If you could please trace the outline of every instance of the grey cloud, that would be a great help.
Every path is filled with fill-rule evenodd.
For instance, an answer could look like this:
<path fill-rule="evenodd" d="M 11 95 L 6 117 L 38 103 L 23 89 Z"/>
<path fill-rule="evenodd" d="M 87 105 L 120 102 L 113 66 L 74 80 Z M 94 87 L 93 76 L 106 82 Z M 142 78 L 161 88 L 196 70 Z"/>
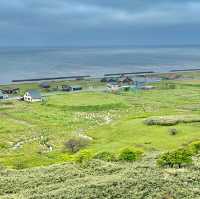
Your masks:
<path fill-rule="evenodd" d="M 82 41 L 86 38 L 94 42 L 100 38 L 106 43 L 108 39 L 107 36 L 111 38 L 113 34 L 113 38 L 117 37 L 119 41 L 123 41 L 124 36 L 132 33 L 136 35 L 136 39 L 144 34 L 148 38 L 147 32 L 152 32 L 151 28 L 154 28 L 156 32 L 162 32 L 162 29 L 167 29 L 169 34 L 170 31 L 174 31 L 173 27 L 178 26 L 182 30 L 188 31 L 190 27 L 190 34 L 193 34 L 194 29 L 200 24 L 200 2 L 196 0 L 111 0 L 14 0 L 10 1 L 6 0 L 1 0 L 0 5 L 0 42 L 3 43 L 9 42 L 8 40 L 17 42 L 22 40 L 26 43 L 34 41 L 49 43 L 58 41 L 63 39 L 65 44 L 69 42 L 69 35 L 71 40 L 76 39 L 76 42 Z M 135 43 L 134 39 L 130 37 L 130 42 Z M 173 33 L 179 34 L 177 30 Z M 162 38 L 161 33 L 159 38 Z"/>

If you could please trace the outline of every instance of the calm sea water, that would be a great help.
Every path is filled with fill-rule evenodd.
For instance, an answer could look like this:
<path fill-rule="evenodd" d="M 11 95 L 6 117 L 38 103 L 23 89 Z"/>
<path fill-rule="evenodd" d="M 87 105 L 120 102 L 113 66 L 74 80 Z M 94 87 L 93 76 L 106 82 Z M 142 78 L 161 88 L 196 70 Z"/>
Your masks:
<path fill-rule="evenodd" d="M 85 48 L 0 48 L 0 83 L 7 83 L 14 79 L 49 77 L 61 76 L 82 75 L 92 75 L 99 76 L 106 73 L 127 72 L 147 71 L 152 70 L 158 72 L 167 71 L 173 69 L 181 69 L 200 68 L 200 46 L 195 46 L 185 47 L 129 47 Z"/>

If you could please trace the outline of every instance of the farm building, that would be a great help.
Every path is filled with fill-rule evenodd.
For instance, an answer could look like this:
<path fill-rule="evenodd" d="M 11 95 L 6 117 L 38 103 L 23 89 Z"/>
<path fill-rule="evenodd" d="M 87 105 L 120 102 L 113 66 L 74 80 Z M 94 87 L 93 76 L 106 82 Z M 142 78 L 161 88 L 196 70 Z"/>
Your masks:
<path fill-rule="evenodd" d="M 122 85 L 125 84 L 130 85 L 134 84 L 134 80 L 129 77 L 122 77 L 118 79 L 118 84 Z"/>
<path fill-rule="evenodd" d="M 101 79 L 101 82 L 108 83 L 116 83 L 117 82 L 117 78 L 107 78 L 105 77 Z"/>
<path fill-rule="evenodd" d="M 30 90 L 26 92 L 24 96 L 24 101 L 31 102 L 38 102 L 42 101 L 42 96 L 40 92 L 36 90 Z"/>
<path fill-rule="evenodd" d="M 0 90 L 3 92 L 1 93 L 8 94 L 16 94 L 21 90 L 18 88 L 4 88 Z"/>
<path fill-rule="evenodd" d="M 73 92 L 74 91 L 78 91 L 82 90 L 82 87 L 78 85 L 74 85 L 76 86 L 71 86 Z"/>
<path fill-rule="evenodd" d="M 72 87 L 68 85 L 62 85 L 62 91 L 64 91 L 68 92 L 72 91 Z"/>
<path fill-rule="evenodd" d="M 0 89 L 0 100 L 5 99 L 9 98 L 8 97 L 8 95 L 4 94 Z"/>
<path fill-rule="evenodd" d="M 111 83 L 107 84 L 108 91 L 109 90 L 113 92 L 115 92 L 119 90 L 120 88 L 120 86 L 116 83 Z"/>
<path fill-rule="evenodd" d="M 43 88 L 47 89 L 50 88 L 50 84 L 47 82 L 42 82 L 41 84 L 40 82 L 40 87 Z"/>

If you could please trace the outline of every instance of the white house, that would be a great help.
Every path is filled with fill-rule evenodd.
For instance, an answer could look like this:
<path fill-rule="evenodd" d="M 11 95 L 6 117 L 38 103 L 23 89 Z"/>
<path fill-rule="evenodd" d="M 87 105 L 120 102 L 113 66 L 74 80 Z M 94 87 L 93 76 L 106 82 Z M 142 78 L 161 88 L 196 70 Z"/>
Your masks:
<path fill-rule="evenodd" d="M 115 92 L 119 90 L 120 88 L 120 87 L 117 83 L 113 83 L 111 84 L 107 84 L 107 87 L 109 91 Z"/>
<path fill-rule="evenodd" d="M 24 96 L 24 101 L 31 102 L 38 102 L 42 101 L 42 97 L 40 92 L 36 90 L 30 90 L 26 92 Z"/>

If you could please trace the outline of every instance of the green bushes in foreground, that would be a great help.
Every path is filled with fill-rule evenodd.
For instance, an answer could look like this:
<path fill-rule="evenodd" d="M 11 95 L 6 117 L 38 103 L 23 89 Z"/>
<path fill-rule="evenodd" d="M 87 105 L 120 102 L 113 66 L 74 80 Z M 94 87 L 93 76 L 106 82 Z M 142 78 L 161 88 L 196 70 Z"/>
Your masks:
<path fill-rule="evenodd" d="M 105 151 L 94 154 L 92 151 L 88 150 L 83 150 L 78 153 L 74 156 L 75 161 L 78 163 L 83 163 L 88 161 L 92 159 L 97 159 L 102 160 L 107 162 L 122 161 L 132 162 L 138 160 L 141 156 L 143 153 L 144 152 L 131 148 L 123 148 L 117 156 L 116 154 L 109 152 Z"/>
<path fill-rule="evenodd" d="M 190 143 L 188 147 L 191 151 L 193 155 L 195 155 L 199 153 L 200 151 L 200 141 L 194 141 L 196 142 L 192 142 L 191 145 Z"/>
<path fill-rule="evenodd" d="M 118 159 L 122 161 L 131 161 L 129 162 L 137 160 L 142 154 L 144 152 L 130 148 L 124 148 L 120 153 Z"/>
<path fill-rule="evenodd" d="M 75 161 L 78 163 L 83 163 L 88 161 L 92 159 L 93 157 L 93 153 L 91 151 L 87 150 L 83 150 L 79 152 L 75 157 Z"/>
<path fill-rule="evenodd" d="M 100 152 L 96 154 L 95 153 L 94 159 L 97 159 L 109 162 L 114 161 L 118 160 L 117 159 L 116 155 L 110 152 L 103 151 L 105 152 Z"/>
<path fill-rule="evenodd" d="M 181 168 L 183 166 L 188 165 L 192 163 L 192 155 L 190 151 L 191 150 L 183 149 L 178 149 L 178 150 L 170 152 L 165 153 L 161 155 L 160 156 L 158 160 L 157 159 L 157 164 L 160 166 L 165 167 L 169 167 L 171 168 L 176 167 Z"/>
<path fill-rule="evenodd" d="M 166 167 L 177 167 L 177 165 L 180 169 L 182 166 L 189 165 L 192 163 L 192 156 L 197 155 L 200 151 L 200 141 L 195 141 L 188 145 L 187 147 L 170 152 L 165 153 L 161 155 L 160 156 L 157 161 L 157 163 L 159 166 Z"/>

